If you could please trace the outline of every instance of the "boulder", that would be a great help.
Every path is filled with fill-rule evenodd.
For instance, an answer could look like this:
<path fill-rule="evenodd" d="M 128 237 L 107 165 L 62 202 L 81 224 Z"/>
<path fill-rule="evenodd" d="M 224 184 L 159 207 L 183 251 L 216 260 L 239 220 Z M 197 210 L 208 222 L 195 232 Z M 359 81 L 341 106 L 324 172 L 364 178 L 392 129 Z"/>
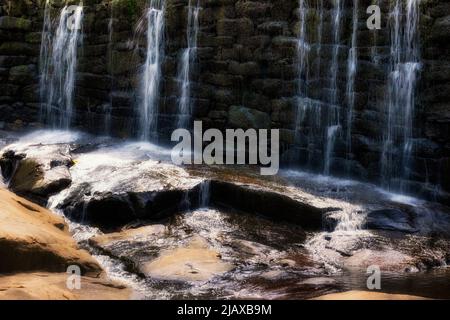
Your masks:
<path fill-rule="evenodd" d="M 67 287 L 68 274 L 64 273 L 47 273 L 41 272 L 39 273 L 27 273 L 4 276 L 0 277 L 0 300 L 125 300 L 133 298 L 131 290 L 120 284 L 111 282 L 107 280 L 87 277 L 84 276 L 80 278 L 81 290 L 69 290 Z"/>
<path fill-rule="evenodd" d="M 209 247 L 208 243 L 202 238 L 198 236 L 194 236 L 186 246 L 168 250 L 161 252 L 158 258 L 141 266 L 141 270 L 146 276 L 163 280 L 182 281 L 206 281 L 211 279 L 215 276 L 219 275 L 231 270 L 233 267 L 232 265 L 221 261 L 219 253 Z"/>
<path fill-rule="evenodd" d="M 24 148 L 10 149 L 4 152 L 0 159 L 0 164 L 4 177 L 9 180 L 9 188 L 15 192 L 31 197 L 36 197 L 45 200 L 51 195 L 59 192 L 69 186 L 71 182 L 71 176 L 69 170 L 72 162 L 67 145 L 38 145 L 34 146 L 28 146 Z"/>
<path fill-rule="evenodd" d="M 15 195 L 7 190 L 0 189 L 0 262 L 0 273 L 26 272 L 31 271 L 66 272 L 67 268 L 72 265 L 79 266 L 83 274 L 93 275 L 97 276 L 102 273 L 102 269 L 94 259 L 85 251 L 79 249 L 69 233 L 68 228 L 63 219 L 41 207 Z"/>

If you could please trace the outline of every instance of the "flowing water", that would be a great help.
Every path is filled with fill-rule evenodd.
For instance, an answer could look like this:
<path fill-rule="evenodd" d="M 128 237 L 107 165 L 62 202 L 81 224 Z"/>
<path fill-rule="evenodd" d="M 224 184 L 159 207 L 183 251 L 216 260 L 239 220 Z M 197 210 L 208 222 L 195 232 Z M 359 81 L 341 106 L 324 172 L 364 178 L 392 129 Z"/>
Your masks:
<path fill-rule="evenodd" d="M 51 6 L 48 1 L 45 8 L 44 21 L 42 40 L 40 53 L 41 87 L 42 108 L 41 112 L 42 120 L 51 126 L 57 128 L 69 128 L 72 122 L 73 116 L 73 104 L 75 85 L 78 49 L 82 40 L 82 31 L 83 10 L 82 3 L 78 6 L 66 6 L 61 10 L 55 32 L 53 26 L 50 15 Z"/>
<path fill-rule="evenodd" d="M 351 46 L 349 49 L 347 64 L 347 82 L 346 89 L 347 111 L 347 129 L 346 134 L 347 156 L 347 160 L 350 160 L 352 149 L 352 134 L 353 112 L 355 100 L 355 94 L 354 90 L 355 78 L 357 70 L 357 53 L 358 19 L 358 0 L 353 0 L 352 27 Z M 347 167 L 347 174 L 349 171 L 350 167 Z"/>
<path fill-rule="evenodd" d="M 180 57 L 178 75 L 178 81 L 180 88 L 180 96 L 178 105 L 177 126 L 179 128 L 188 128 L 192 111 L 191 88 L 191 75 L 194 62 L 196 58 L 197 46 L 197 40 L 199 29 L 199 13 L 201 9 L 199 0 L 189 0 L 188 12 L 187 31 L 186 37 L 187 41 L 187 48 L 184 49 Z"/>
<path fill-rule="evenodd" d="M 141 140 L 146 140 L 157 135 L 158 126 L 159 102 L 161 74 L 161 65 L 163 61 L 164 53 L 164 28 L 165 0 L 150 0 L 149 5 L 145 14 L 145 18 L 140 21 L 138 28 L 139 29 L 146 25 L 146 40 L 147 42 L 145 62 L 142 69 L 141 80 L 141 93 L 140 102 L 138 105 L 139 129 L 139 136 Z"/>
<path fill-rule="evenodd" d="M 418 39 L 419 5 L 421 0 L 407 0 L 404 8 L 403 1 L 398 0 L 393 3 L 390 13 L 391 49 L 390 72 L 388 80 L 387 105 L 387 115 L 388 119 L 384 139 L 383 151 L 381 160 L 382 174 L 385 186 L 390 189 L 400 190 L 404 192 L 408 191 L 402 183 L 409 178 L 411 167 L 411 159 L 413 144 L 413 125 L 415 106 L 415 90 L 420 63 Z"/>
<path fill-rule="evenodd" d="M 327 214 L 325 221 L 334 224 L 329 230 L 306 232 L 297 225 L 271 221 L 264 217 L 211 207 L 211 183 L 203 177 L 196 179 L 184 168 L 170 165 L 170 151 L 146 142 L 132 142 L 120 143 L 110 138 L 94 138 L 67 131 L 41 132 L 22 138 L 20 144 L 65 144 L 86 147 L 88 151 L 73 151 L 74 164 L 70 169 L 72 185 L 49 199 L 49 208 L 63 215 L 60 206 L 75 191 L 89 185 L 90 189 L 82 194 L 84 201 L 103 193 L 145 192 L 173 184 L 179 186 L 199 186 L 199 209 L 193 211 L 188 193 L 182 201 L 179 214 L 161 222 L 167 232 L 158 239 L 126 242 L 119 246 L 119 252 L 134 258 L 151 260 L 160 252 L 185 245 L 194 235 L 202 237 L 226 263 L 233 263 L 234 269 L 209 281 L 185 283 L 142 277 L 126 266 L 115 254 L 107 255 L 88 244 L 91 238 L 102 235 L 104 231 L 86 224 L 69 221 L 75 239 L 92 251 L 112 278 L 128 282 L 143 298 L 306 298 L 325 293 L 358 288 L 364 289 L 366 278 L 365 269 L 351 272 L 342 267 L 347 256 L 381 239 L 384 246 L 393 246 L 383 236 L 364 229 L 370 210 L 392 208 L 406 211 L 414 216 L 421 231 L 430 232 L 448 230 L 450 222 L 435 205 L 381 190 L 372 185 L 331 178 L 335 145 L 342 128 L 340 113 L 339 75 L 342 32 L 344 28 L 344 0 L 335 0 L 331 12 L 332 34 L 331 57 L 327 79 L 321 79 L 325 3 L 321 0 L 313 7 L 308 0 L 299 0 L 299 26 L 297 50 L 299 81 L 298 88 L 295 143 L 308 151 L 308 164 L 315 162 L 315 149 L 320 149 L 324 176 L 283 170 L 279 176 L 290 183 L 282 186 L 283 192 L 294 192 L 297 198 L 307 199 L 322 208 L 340 208 Z M 397 180 L 406 180 L 409 174 L 413 141 L 414 94 L 420 63 L 418 43 L 418 0 L 395 1 L 390 9 L 391 51 L 386 103 L 388 117 L 381 161 L 384 180 L 392 189 Z M 64 6 L 55 27 L 52 22 L 50 4 L 46 2 L 40 58 L 42 116 L 53 127 L 68 128 L 73 118 L 73 98 L 78 47 L 82 38 L 82 6 L 72 13 Z M 142 141 L 157 136 L 161 74 L 161 67 L 164 57 L 164 26 L 165 0 L 151 0 L 137 28 L 146 34 L 145 62 L 141 71 L 141 99 L 138 104 L 139 136 Z M 188 127 L 192 106 L 191 95 L 192 67 L 196 58 L 200 5 L 199 0 L 190 0 L 188 8 L 187 45 L 180 56 L 178 78 L 180 94 L 177 126 Z M 440 270 L 435 275 L 395 273 L 386 275 L 386 290 L 440 297 L 449 297 L 448 271 Z M 353 0 L 351 34 L 348 52 L 345 96 L 347 109 L 346 134 L 347 160 L 350 160 L 355 86 L 358 61 L 358 20 L 359 0 Z M 325 91 L 319 96 L 311 94 L 309 85 L 319 79 L 327 82 Z M 419 287 L 410 284 L 415 281 L 429 288 L 434 285 L 446 288 L 441 291 L 426 290 L 422 293 Z M 109 55 L 113 46 L 113 11 L 112 6 L 109 30 Z M 310 10 L 315 10 L 316 24 L 308 31 Z M 110 130 L 110 112 L 108 108 L 105 119 L 105 132 Z M 70 17 L 74 18 L 72 28 L 66 28 Z M 247 179 L 235 173 L 245 184 Z M 415 242 L 421 237 L 411 236 Z M 112 76 L 111 92 L 114 85 Z"/>
<path fill-rule="evenodd" d="M 155 181 L 163 186 L 169 183 L 187 183 L 192 178 L 194 185 L 200 186 L 198 210 L 188 206 L 180 206 L 180 212 L 166 219 L 155 221 L 138 220 L 125 228 L 152 226 L 165 232 L 149 236 L 135 237 L 111 244 L 106 253 L 90 243 L 92 238 L 104 235 L 104 231 L 83 222 L 67 220 L 75 239 L 95 256 L 111 278 L 123 282 L 136 290 L 136 299 L 219 298 L 249 299 L 253 298 L 276 299 L 301 299 L 344 290 L 363 289 L 367 279 L 366 270 L 342 268 L 348 253 L 357 254 L 361 245 L 376 251 L 379 245 L 369 246 L 373 242 L 379 241 L 380 235 L 364 227 L 367 212 L 382 208 L 399 208 L 416 212 L 416 221 L 421 230 L 430 232 L 450 230 L 450 218 L 434 204 L 390 193 L 368 184 L 289 170 L 282 170 L 277 179 L 286 180 L 288 184 L 282 186 L 283 193 L 287 195 L 292 193 L 317 207 L 342 209 L 331 213 L 327 218 L 337 222 L 330 231 L 304 231 L 302 227 L 292 223 L 274 221 L 254 213 L 236 212 L 230 209 L 212 208 L 210 183 L 202 177 L 196 178 L 195 173 L 170 165 L 170 151 L 147 142 L 124 142 L 105 137 L 93 137 L 86 134 L 66 131 L 37 131 L 9 144 L 8 148 L 37 156 L 46 144 L 70 147 L 74 164 L 70 169 L 72 184 L 69 188 L 51 197 L 48 204 L 49 208 L 58 213 L 63 214 L 59 206 L 79 190 L 83 190 L 83 197 L 95 197 L 106 192 L 111 192 L 118 195 L 128 191 L 143 192 L 154 187 Z M 219 253 L 221 261 L 234 265 L 232 270 L 205 281 L 174 281 L 151 276 L 144 277 L 118 257 L 124 257 L 145 264 L 163 252 L 183 247 L 198 236 L 207 242 L 209 248 Z M 383 291 L 414 294 L 440 298 L 449 296 L 448 270 L 412 273 L 398 272 L 383 273 Z M 254 183 L 242 174 L 233 173 L 245 185 Z M 420 247 L 430 240 L 426 237 L 424 241 L 414 245 Z M 273 192 L 282 185 L 274 182 Z M 442 290 L 433 291 L 431 286 L 439 286 Z M 422 238 L 413 234 L 414 243 Z M 382 246 L 390 245 L 383 237 Z M 397 257 L 401 253 L 391 250 Z M 420 293 L 420 286 L 424 286 L 424 291 Z"/>
<path fill-rule="evenodd" d="M 109 75 L 111 79 L 110 83 L 109 100 L 109 104 L 105 104 L 104 111 L 105 115 L 104 124 L 104 132 L 107 136 L 111 131 L 111 115 L 113 102 L 114 80 L 114 74 L 111 69 L 110 75 Z M 108 24 L 108 49 L 109 61 L 113 61 L 114 37 L 113 39 L 114 33 L 114 4 L 112 1 L 110 4 L 110 18 Z"/>
<path fill-rule="evenodd" d="M 328 175 L 330 173 L 332 162 L 332 158 L 335 142 L 336 135 L 340 127 L 340 108 L 338 98 L 338 86 L 339 58 L 342 23 L 343 5 L 343 0 L 336 0 L 334 3 L 334 7 L 332 15 L 333 35 L 333 41 L 334 43 L 332 51 L 332 58 L 330 70 L 330 94 L 329 101 L 330 105 L 328 109 L 326 139 L 324 154 L 324 174 Z"/>

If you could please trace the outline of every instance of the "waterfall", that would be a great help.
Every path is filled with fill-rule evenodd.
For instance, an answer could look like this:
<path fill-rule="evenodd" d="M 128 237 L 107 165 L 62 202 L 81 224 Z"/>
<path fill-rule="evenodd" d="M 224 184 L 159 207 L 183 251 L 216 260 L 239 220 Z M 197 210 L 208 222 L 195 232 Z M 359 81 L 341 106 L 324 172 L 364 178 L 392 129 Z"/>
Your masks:
<path fill-rule="evenodd" d="M 104 110 L 105 114 L 105 118 L 104 129 L 106 135 L 110 134 L 111 128 L 111 116 L 113 99 L 112 97 L 112 93 L 114 89 L 114 74 L 111 69 L 110 76 L 111 80 L 110 85 L 109 100 L 109 104 L 106 104 Z M 112 1 L 110 4 L 110 18 L 108 24 L 108 49 L 109 61 L 113 61 L 113 55 L 114 43 L 113 39 L 114 31 L 114 4 Z"/>
<path fill-rule="evenodd" d="M 352 28 L 351 45 L 348 55 L 347 68 L 347 82 L 346 89 L 347 111 L 347 130 L 346 134 L 347 156 L 347 160 L 350 160 L 352 149 L 352 134 L 353 112 L 355 100 L 355 96 L 354 87 L 355 77 L 357 70 L 357 42 L 358 20 L 358 0 L 353 0 Z M 347 164 L 347 172 L 349 172 L 349 164 Z"/>
<path fill-rule="evenodd" d="M 323 24 L 324 20 L 323 14 L 324 8 L 323 0 L 319 0 L 316 6 L 316 10 L 319 14 L 318 20 L 319 20 L 317 27 L 317 35 L 316 56 L 317 60 L 316 63 L 316 78 L 320 78 L 321 59 L 322 41 Z"/>
<path fill-rule="evenodd" d="M 39 84 L 40 96 L 40 100 L 42 104 L 46 101 L 47 89 L 47 85 L 49 82 L 50 72 L 49 74 L 50 52 L 52 41 L 51 34 L 52 30 L 51 13 L 51 8 L 49 0 L 47 0 L 45 4 L 44 15 L 44 19 L 42 33 L 41 37 L 40 56 L 39 66 L 40 80 Z M 48 109 L 50 114 L 51 108 L 49 111 L 47 106 L 41 107 L 40 114 L 40 119 L 44 121 L 44 110 L 46 114 Z"/>
<path fill-rule="evenodd" d="M 163 59 L 164 49 L 164 24 L 165 4 L 165 0 L 150 0 L 149 6 L 146 11 L 145 18 L 147 26 L 146 31 L 147 48 L 146 49 L 146 57 L 142 72 L 141 81 L 141 100 L 138 106 L 139 124 L 139 135 L 142 140 L 148 140 L 150 136 L 156 134 L 157 130 L 158 115 L 159 111 L 158 105 L 160 90 L 159 91 L 161 76 L 161 64 Z M 145 22 L 141 21 L 140 25 Z"/>
<path fill-rule="evenodd" d="M 308 76 L 308 56 L 310 48 L 309 44 L 307 40 L 306 19 L 307 5 L 306 0 L 300 0 L 298 12 L 299 14 L 300 26 L 297 43 L 297 67 L 299 79 L 298 84 L 298 96 L 295 127 L 295 142 L 300 144 L 299 135 L 301 131 L 301 127 L 306 115 L 309 105 L 306 103 L 307 99 L 307 87 L 306 80 Z"/>
<path fill-rule="evenodd" d="M 330 95 L 329 102 L 330 104 L 328 112 L 327 122 L 326 139 L 324 154 L 324 174 L 329 175 L 332 162 L 331 158 L 333 153 L 336 135 L 340 126 L 338 99 L 338 91 L 337 80 L 339 68 L 339 58 L 340 40 L 343 0 L 334 0 L 334 7 L 332 16 L 333 36 L 334 44 L 332 54 L 332 61 L 330 71 Z"/>
<path fill-rule="evenodd" d="M 210 201 L 211 195 L 210 188 L 211 182 L 209 181 L 205 181 L 200 185 L 199 202 L 199 207 L 202 208 L 206 208 L 210 205 Z"/>
<path fill-rule="evenodd" d="M 44 24 L 40 54 L 41 86 L 41 95 L 43 103 L 41 110 L 42 121 L 54 127 L 63 128 L 69 128 L 72 121 L 73 113 L 73 101 L 75 82 L 75 74 L 77 62 L 77 50 L 82 38 L 81 33 L 81 29 L 83 14 L 82 2 L 77 6 L 65 6 L 61 11 L 57 28 L 53 38 L 51 33 L 52 25 L 50 18 L 50 4 L 47 0 L 44 16 Z"/>
<path fill-rule="evenodd" d="M 199 29 L 199 17 L 200 7 L 199 0 L 189 0 L 188 12 L 187 35 L 187 47 L 183 51 L 180 58 L 178 74 L 178 82 L 180 86 L 180 98 L 178 106 L 178 111 L 177 128 L 186 128 L 189 126 L 189 122 L 191 115 L 192 104 L 190 96 L 191 94 L 191 83 L 190 81 L 192 64 L 196 57 L 197 45 L 197 40 Z M 193 6 L 193 1 L 197 1 L 195 6 Z"/>
<path fill-rule="evenodd" d="M 419 17 L 419 0 L 407 0 L 405 10 L 401 0 L 396 0 L 390 11 L 391 52 L 390 57 L 390 71 L 387 86 L 387 126 L 384 141 L 381 163 L 383 181 L 388 188 L 404 190 L 403 182 L 408 179 L 411 168 L 411 156 L 413 140 L 413 123 L 415 104 L 415 90 L 418 72 L 420 67 L 418 27 Z"/>
<path fill-rule="evenodd" d="M 307 20 L 306 22 L 307 9 L 308 11 L 306 0 L 300 0 L 299 7 L 299 11 L 300 27 L 297 45 L 297 49 L 298 67 L 300 80 L 299 83 L 299 91 L 300 97 L 306 97 L 306 82 L 308 71 L 308 55 L 310 50 L 310 46 L 307 39 L 307 32 L 306 28 Z"/>

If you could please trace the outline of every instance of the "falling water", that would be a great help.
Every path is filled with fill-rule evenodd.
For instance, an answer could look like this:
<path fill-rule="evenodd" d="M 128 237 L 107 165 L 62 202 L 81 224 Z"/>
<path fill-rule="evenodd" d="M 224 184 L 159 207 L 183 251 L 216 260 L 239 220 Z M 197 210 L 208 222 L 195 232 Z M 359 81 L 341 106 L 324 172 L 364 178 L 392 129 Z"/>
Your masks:
<path fill-rule="evenodd" d="M 207 208 L 210 204 L 210 200 L 211 196 L 210 187 L 211 184 L 210 181 L 204 181 L 200 186 L 199 203 L 199 207 L 202 208 Z"/>
<path fill-rule="evenodd" d="M 54 37 L 51 36 L 50 5 L 47 1 L 44 18 L 43 39 L 41 46 L 40 66 L 41 72 L 41 95 L 43 99 L 45 109 L 41 110 L 42 120 L 54 127 L 63 128 L 69 128 L 72 120 L 73 112 L 73 101 L 75 82 L 75 74 L 77 62 L 77 56 L 78 46 L 81 41 L 81 29 L 83 14 L 82 2 L 74 10 L 72 6 L 66 6 L 61 10 L 58 26 Z"/>
<path fill-rule="evenodd" d="M 195 60 L 197 48 L 197 40 L 199 29 L 199 17 L 200 7 L 199 0 L 189 0 L 188 13 L 187 38 L 187 48 L 184 49 L 180 58 L 178 76 L 178 80 L 180 87 L 180 92 L 181 96 L 179 101 L 177 125 L 178 128 L 187 128 L 190 120 L 192 104 L 190 95 L 191 93 L 191 80 L 190 82 L 192 64 Z M 194 1 L 197 1 L 196 6 L 192 6 Z"/>
<path fill-rule="evenodd" d="M 402 5 L 403 1 L 396 0 L 390 12 L 391 44 L 391 69 L 388 80 L 387 104 L 388 122 L 381 159 L 383 180 L 387 187 L 405 191 L 402 183 L 396 181 L 407 180 L 410 172 L 413 137 L 413 122 L 415 103 L 415 91 L 417 76 L 420 67 L 419 48 L 418 44 L 419 0 L 407 0 L 405 10 Z"/>
<path fill-rule="evenodd" d="M 146 32 L 147 38 L 146 60 L 142 70 L 141 87 L 141 92 L 142 96 L 138 111 L 139 117 L 139 132 L 141 140 L 148 140 L 151 134 L 155 134 L 157 130 L 158 106 L 160 81 L 161 77 L 161 64 L 163 59 L 164 49 L 163 44 L 164 28 L 165 0 L 150 0 L 149 6 L 146 12 L 145 18 L 147 26 Z M 143 22 L 141 20 L 140 26 Z"/>
<path fill-rule="evenodd" d="M 112 98 L 112 93 L 114 89 L 114 75 L 111 67 L 110 78 L 111 80 L 110 85 L 109 100 L 109 104 L 105 105 L 105 120 L 104 126 L 105 134 L 109 134 L 111 130 L 111 116 L 113 99 Z M 114 30 L 114 4 L 112 1 L 110 4 L 110 18 L 108 24 L 108 49 L 109 61 L 113 61 L 113 54 L 114 44 L 113 40 Z"/>
<path fill-rule="evenodd" d="M 306 17 L 308 8 L 307 5 L 306 0 L 300 0 L 299 7 L 299 11 L 300 27 L 297 45 L 297 49 L 298 67 L 300 80 L 299 83 L 299 91 L 300 97 L 307 97 L 306 88 L 306 82 L 308 70 L 308 55 L 310 50 L 310 46 L 307 39 L 307 21 Z"/>
<path fill-rule="evenodd" d="M 306 0 L 300 0 L 298 12 L 299 14 L 300 26 L 297 43 L 297 63 L 299 79 L 298 84 L 298 95 L 295 132 L 295 139 L 296 143 L 299 143 L 299 135 L 301 131 L 301 127 L 310 105 L 307 102 L 307 87 L 306 80 L 308 77 L 308 55 L 310 50 L 310 46 L 307 40 L 306 20 L 307 8 Z"/>
<path fill-rule="evenodd" d="M 316 78 L 320 78 L 321 60 L 322 40 L 323 24 L 324 16 L 323 18 L 324 7 L 323 0 L 321 0 L 317 2 L 316 9 L 316 13 L 317 11 L 319 15 L 318 19 L 317 32 L 316 56 Z"/>
<path fill-rule="evenodd" d="M 377 55 L 378 37 L 378 32 L 373 32 L 373 43 L 371 49 L 371 58 L 373 63 L 378 64 L 379 64 L 380 60 L 379 56 Z M 373 4 L 380 6 L 380 0 L 375 0 L 377 1 L 373 1 Z"/>
<path fill-rule="evenodd" d="M 324 174 L 328 175 L 330 172 L 332 152 L 333 152 L 335 139 L 337 133 L 340 126 L 338 99 L 338 91 L 337 80 L 339 68 L 339 55 L 340 43 L 341 23 L 343 7 L 342 9 L 343 1 L 341 0 L 335 0 L 334 4 L 334 8 L 332 16 L 333 34 L 334 45 L 332 55 L 332 61 L 330 71 L 330 104 L 328 112 L 328 128 L 326 131 L 326 138 L 327 140 L 325 144 Z"/>
<path fill-rule="evenodd" d="M 40 95 L 40 101 L 42 102 L 46 101 L 47 87 L 49 80 L 49 75 L 50 51 L 52 42 L 51 35 L 52 30 L 51 13 L 51 8 L 49 0 L 47 0 L 45 4 L 44 15 L 43 29 L 42 30 L 40 52 L 40 59 L 39 63 L 40 81 L 39 85 Z M 41 113 L 40 117 L 42 121 L 45 118 L 43 113 L 45 108 L 41 108 Z"/>
<path fill-rule="evenodd" d="M 347 111 L 347 130 L 346 135 L 347 155 L 347 159 L 350 159 L 350 155 L 352 151 L 352 133 L 353 113 L 355 98 L 354 86 L 356 71 L 357 73 L 357 42 L 358 20 L 358 0 L 353 0 L 353 8 L 352 29 L 351 46 L 349 50 L 348 56 L 347 67 L 347 83 L 346 87 Z M 349 167 L 347 164 L 347 171 L 349 171 Z"/>

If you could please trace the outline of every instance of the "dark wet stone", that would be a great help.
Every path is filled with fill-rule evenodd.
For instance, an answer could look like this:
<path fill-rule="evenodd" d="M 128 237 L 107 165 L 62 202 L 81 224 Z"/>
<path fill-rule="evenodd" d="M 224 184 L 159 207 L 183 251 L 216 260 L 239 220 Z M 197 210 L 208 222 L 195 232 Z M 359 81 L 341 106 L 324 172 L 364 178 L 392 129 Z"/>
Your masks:
<path fill-rule="evenodd" d="M 367 216 L 366 223 L 366 229 L 376 229 L 397 231 L 409 233 L 414 233 L 419 230 L 414 226 L 414 222 L 411 216 L 407 213 L 397 209 L 383 209 L 369 212 Z"/>

